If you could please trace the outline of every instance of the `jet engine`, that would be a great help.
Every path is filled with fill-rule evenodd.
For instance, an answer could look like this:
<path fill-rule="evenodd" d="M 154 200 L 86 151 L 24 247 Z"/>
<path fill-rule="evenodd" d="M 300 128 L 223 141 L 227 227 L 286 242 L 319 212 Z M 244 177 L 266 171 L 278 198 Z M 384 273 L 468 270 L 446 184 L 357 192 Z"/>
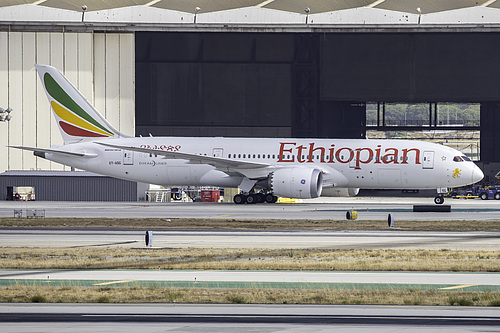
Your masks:
<path fill-rule="evenodd" d="M 327 188 L 323 189 L 323 196 L 334 197 L 349 197 L 356 196 L 359 192 L 359 188 L 340 188 L 335 187 L 331 188 Z"/>
<path fill-rule="evenodd" d="M 269 186 L 268 186 L 275 195 L 284 197 L 301 198 L 306 199 L 319 197 L 322 192 L 322 182 L 323 178 L 322 173 L 320 170 L 312 168 L 296 167 L 289 168 L 280 168 L 270 174 L 269 179 Z"/>

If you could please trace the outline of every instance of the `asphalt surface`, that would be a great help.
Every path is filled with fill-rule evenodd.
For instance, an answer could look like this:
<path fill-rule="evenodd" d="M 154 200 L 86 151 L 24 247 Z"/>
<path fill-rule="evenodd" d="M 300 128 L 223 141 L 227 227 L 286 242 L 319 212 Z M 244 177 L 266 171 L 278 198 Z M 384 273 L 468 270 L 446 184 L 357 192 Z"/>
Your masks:
<path fill-rule="evenodd" d="M 387 220 L 389 214 L 393 214 L 395 221 L 402 220 L 500 220 L 500 200 L 484 200 L 447 199 L 445 205 L 451 205 L 451 212 L 423 212 L 417 213 L 413 212 L 413 205 L 433 205 L 433 199 L 417 197 L 413 198 L 359 197 L 335 198 L 321 198 L 306 200 L 302 203 L 280 204 L 237 205 L 232 203 L 185 203 L 181 202 L 161 203 L 139 202 L 22 202 L 4 201 L 0 202 L 0 217 L 14 217 L 14 210 L 22 210 L 25 217 L 26 210 L 43 210 L 46 217 L 111 217 L 122 218 L 126 217 L 147 218 L 215 218 L 272 219 L 311 219 L 324 220 L 328 219 L 345 220 L 347 211 L 354 210 L 358 212 L 358 220 Z"/>
<path fill-rule="evenodd" d="M 412 231 L 392 230 L 388 229 L 369 231 L 327 231 L 323 230 L 309 231 L 250 231 L 212 230 L 153 230 L 152 248 L 241 248 L 278 249 L 282 248 L 293 249 L 313 248 L 330 249 L 431 249 L 440 250 L 444 249 L 457 250 L 500 250 L 500 232 L 456 232 Z M 40 229 L 0 229 L 0 245 L 11 247 L 114 247 L 145 248 L 145 230 L 110 230 Z"/>
<path fill-rule="evenodd" d="M 54 304 L 0 304 L 0 321 L 3 332 L 79 332 L 100 331 L 125 333 L 141 331 L 148 332 L 240 332 L 244 333 L 257 332 L 275 333 L 282 332 L 358 332 L 362 331 L 379 332 L 496 332 L 500 326 L 500 317 L 498 309 L 493 308 L 382 306 L 311 306 L 279 305 L 219 305 L 143 304 L 124 305 Z"/>

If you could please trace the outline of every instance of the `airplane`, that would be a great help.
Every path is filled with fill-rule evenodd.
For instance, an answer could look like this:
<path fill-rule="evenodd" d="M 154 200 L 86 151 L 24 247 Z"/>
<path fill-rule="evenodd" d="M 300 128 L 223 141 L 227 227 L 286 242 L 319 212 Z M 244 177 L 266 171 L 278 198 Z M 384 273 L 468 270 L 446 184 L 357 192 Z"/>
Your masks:
<path fill-rule="evenodd" d="M 434 189 L 463 186 L 478 182 L 484 177 L 481 169 L 462 153 L 454 149 L 434 143 L 408 140 L 257 138 L 195 137 L 131 137 L 118 132 L 56 68 L 45 65 L 35 65 L 64 141 L 64 145 L 45 148 L 14 146 L 9 147 L 33 151 L 36 156 L 79 169 L 127 180 L 167 186 L 209 186 L 239 188 L 241 192 L 233 197 L 235 204 L 272 203 L 277 202 L 278 196 L 292 198 L 316 198 L 320 196 L 353 196 L 358 194 L 359 188 L 376 189 Z M 435 204 L 443 204 L 444 198 L 439 194 L 434 198 Z"/>

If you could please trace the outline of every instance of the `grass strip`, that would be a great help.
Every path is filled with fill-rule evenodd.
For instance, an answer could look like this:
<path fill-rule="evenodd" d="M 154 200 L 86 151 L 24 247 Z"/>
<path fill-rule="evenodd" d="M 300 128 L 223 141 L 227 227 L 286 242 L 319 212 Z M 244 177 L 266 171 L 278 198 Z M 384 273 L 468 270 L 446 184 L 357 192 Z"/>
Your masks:
<path fill-rule="evenodd" d="M 117 228 L 151 230 L 186 229 L 266 230 L 305 230 L 309 229 L 340 230 L 374 230 L 387 229 L 387 221 L 373 220 L 374 221 L 356 220 L 293 220 L 277 219 L 265 220 L 218 218 L 211 219 L 191 218 L 44 218 L 38 219 L 16 218 L 5 218 L 0 218 L 0 228 Z M 500 231 L 500 225 L 497 220 L 484 220 L 480 221 L 397 221 L 397 227 L 402 230 L 413 231 Z"/>
<path fill-rule="evenodd" d="M 324 289 L 315 290 L 307 289 L 285 289 L 251 288 L 228 289 L 220 288 L 168 288 L 155 286 L 145 287 L 114 287 L 32 286 L 16 285 L 18 286 L 0 287 L 0 302 L 5 303 L 146 303 L 209 303 L 220 304 L 224 303 L 265 304 L 362 304 L 385 305 L 426 305 L 433 306 L 446 305 L 469 306 L 500 306 L 500 292 L 443 291 L 431 290 L 346 290 Z"/>
<path fill-rule="evenodd" d="M 292 270 L 331 271 L 426 271 L 477 272 L 500 272 L 500 253 L 496 251 L 436 250 L 367 249 L 344 250 L 328 249 L 222 249 L 200 248 L 164 249 L 135 249 L 119 247 L 93 248 L 28 248 L 0 247 L 0 269 L 142 269 L 231 270 Z"/>

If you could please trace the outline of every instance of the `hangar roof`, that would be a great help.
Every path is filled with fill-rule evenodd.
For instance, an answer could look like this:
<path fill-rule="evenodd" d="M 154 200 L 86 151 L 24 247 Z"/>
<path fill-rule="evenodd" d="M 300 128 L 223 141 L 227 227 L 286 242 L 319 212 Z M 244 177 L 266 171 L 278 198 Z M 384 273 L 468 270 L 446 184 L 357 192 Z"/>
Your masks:
<path fill-rule="evenodd" d="M 448 24 L 500 25 L 500 1 L 494 0 L 1 0 L 0 5 L 0 24 L 16 24 L 37 22 L 66 23 L 70 22 L 107 25 L 120 24 L 152 24 L 189 25 L 195 24 L 290 25 L 343 25 L 422 24 L 433 25 Z M 86 11 L 82 10 L 82 5 L 86 5 Z"/>
<path fill-rule="evenodd" d="M 417 8 L 421 8 L 422 14 L 432 13 L 457 9 L 481 6 L 492 8 L 500 8 L 500 2 L 488 0 L 266 0 L 141 0 L 5 0 L 0 3 L 0 7 L 4 7 L 16 5 L 29 4 L 81 12 L 82 5 L 86 5 L 89 11 L 94 11 L 135 6 L 143 6 L 192 13 L 197 6 L 203 13 L 248 7 L 255 7 L 273 9 L 298 13 L 304 13 L 305 8 L 310 8 L 311 14 L 365 7 L 382 9 L 408 13 L 417 13 Z"/>

